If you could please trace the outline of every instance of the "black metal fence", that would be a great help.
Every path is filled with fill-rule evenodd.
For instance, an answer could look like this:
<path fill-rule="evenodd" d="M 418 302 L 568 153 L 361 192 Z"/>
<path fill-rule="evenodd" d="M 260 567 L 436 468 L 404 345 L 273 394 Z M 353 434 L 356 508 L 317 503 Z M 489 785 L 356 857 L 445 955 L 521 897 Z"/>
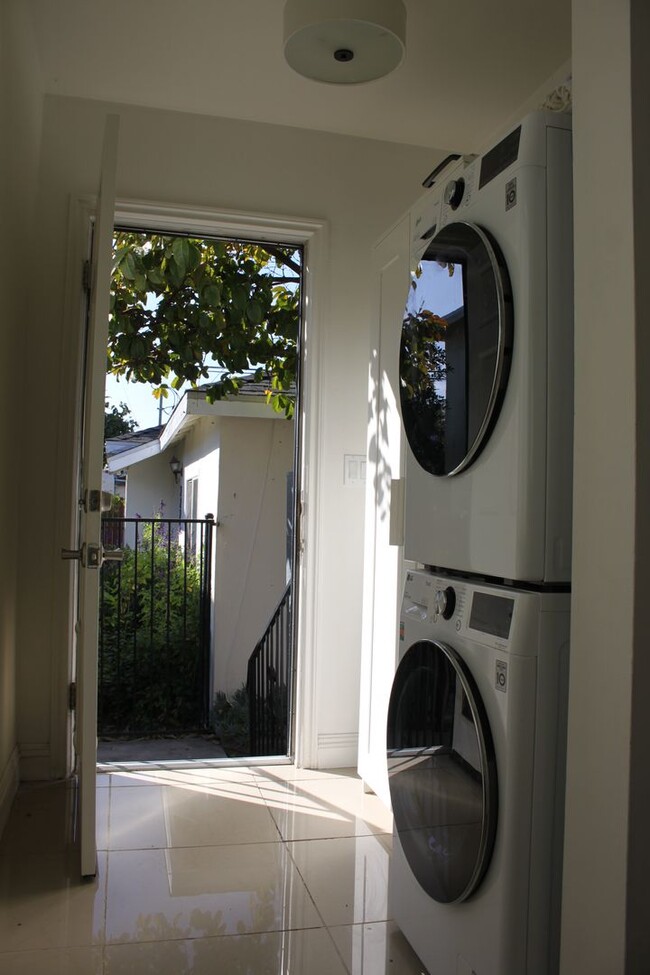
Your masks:
<path fill-rule="evenodd" d="M 247 677 L 247 686 L 249 705 L 250 755 L 286 755 L 288 743 L 288 726 L 292 647 L 292 611 L 291 588 L 289 584 L 266 630 L 249 659 Z"/>
<path fill-rule="evenodd" d="M 205 519 L 103 519 L 104 548 L 110 549 L 116 537 L 124 538 L 124 560 L 105 562 L 101 570 L 99 636 L 98 729 L 100 736 L 132 737 L 147 734 L 173 734 L 201 730 L 208 726 L 210 703 L 209 683 L 211 635 L 210 625 L 212 552 L 215 521 L 211 514 Z"/>

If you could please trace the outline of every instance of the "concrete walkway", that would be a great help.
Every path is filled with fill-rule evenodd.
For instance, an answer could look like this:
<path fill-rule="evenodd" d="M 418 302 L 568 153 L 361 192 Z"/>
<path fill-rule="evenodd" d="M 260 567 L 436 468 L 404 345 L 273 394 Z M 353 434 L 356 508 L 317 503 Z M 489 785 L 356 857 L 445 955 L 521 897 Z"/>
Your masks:
<path fill-rule="evenodd" d="M 111 763 L 152 762 L 207 760 L 226 758 L 226 753 L 217 740 L 210 736 L 195 735 L 152 739 L 147 738 L 127 740 L 99 740 L 97 759 L 98 764 Z"/>

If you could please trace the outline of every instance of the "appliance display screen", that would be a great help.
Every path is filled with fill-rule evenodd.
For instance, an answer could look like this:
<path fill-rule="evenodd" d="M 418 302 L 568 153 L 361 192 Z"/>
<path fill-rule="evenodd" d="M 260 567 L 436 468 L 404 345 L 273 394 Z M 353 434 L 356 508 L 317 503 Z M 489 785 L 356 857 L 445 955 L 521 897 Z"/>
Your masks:
<path fill-rule="evenodd" d="M 513 599 L 486 593 L 476 592 L 473 597 L 469 625 L 472 629 L 504 639 L 508 639 L 515 604 Z"/>
<path fill-rule="evenodd" d="M 521 133 L 521 125 L 485 155 L 481 161 L 479 188 L 483 187 L 517 160 Z"/>

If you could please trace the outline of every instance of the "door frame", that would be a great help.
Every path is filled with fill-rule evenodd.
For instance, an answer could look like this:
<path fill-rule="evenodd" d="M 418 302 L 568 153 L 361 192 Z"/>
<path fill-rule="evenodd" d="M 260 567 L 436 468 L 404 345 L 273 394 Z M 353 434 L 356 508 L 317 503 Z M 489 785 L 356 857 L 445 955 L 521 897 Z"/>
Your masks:
<path fill-rule="evenodd" d="M 295 624 L 294 703 L 292 722 L 294 762 L 299 766 L 313 766 L 317 756 L 316 717 L 316 626 L 319 609 L 317 577 L 320 534 L 318 514 L 319 450 L 323 420 L 321 405 L 321 339 L 325 300 L 325 269 L 329 245 L 328 224 L 323 220 L 203 207 L 198 208 L 144 201 L 117 198 L 114 219 L 116 226 L 163 232 L 178 232 L 264 241 L 294 243 L 303 247 L 302 343 L 299 399 L 296 423 L 300 453 L 296 470 L 300 487 L 296 502 L 296 550 L 303 553 L 297 561 L 295 587 L 299 596 Z M 89 255 L 89 244 L 96 211 L 96 199 L 82 198 L 71 202 L 67 294 L 67 304 L 72 317 L 85 322 L 85 297 L 80 290 L 77 272 Z M 69 350 L 75 362 L 75 464 L 79 447 L 80 398 L 83 386 L 83 346 L 81 333 L 76 347 Z M 68 596 L 69 648 L 66 664 L 66 682 L 72 681 L 76 593 L 71 591 Z M 65 733 L 68 774 L 74 764 L 72 712 L 68 711 L 68 722 L 58 724 L 57 737 Z M 71 470 L 70 485 L 70 519 L 75 523 L 77 502 L 74 474 Z"/>

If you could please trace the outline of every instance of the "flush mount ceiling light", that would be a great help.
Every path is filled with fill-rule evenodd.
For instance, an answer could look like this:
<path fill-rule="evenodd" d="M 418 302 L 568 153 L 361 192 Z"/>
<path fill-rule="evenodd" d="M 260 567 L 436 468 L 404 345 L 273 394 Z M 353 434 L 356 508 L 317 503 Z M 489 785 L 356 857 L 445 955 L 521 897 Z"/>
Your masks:
<path fill-rule="evenodd" d="M 298 73 L 310 79 L 331 84 L 357 84 L 374 80 L 387 75 L 402 62 L 405 52 L 406 11 L 402 0 L 286 0 L 284 11 L 284 54 L 289 65 Z"/>

